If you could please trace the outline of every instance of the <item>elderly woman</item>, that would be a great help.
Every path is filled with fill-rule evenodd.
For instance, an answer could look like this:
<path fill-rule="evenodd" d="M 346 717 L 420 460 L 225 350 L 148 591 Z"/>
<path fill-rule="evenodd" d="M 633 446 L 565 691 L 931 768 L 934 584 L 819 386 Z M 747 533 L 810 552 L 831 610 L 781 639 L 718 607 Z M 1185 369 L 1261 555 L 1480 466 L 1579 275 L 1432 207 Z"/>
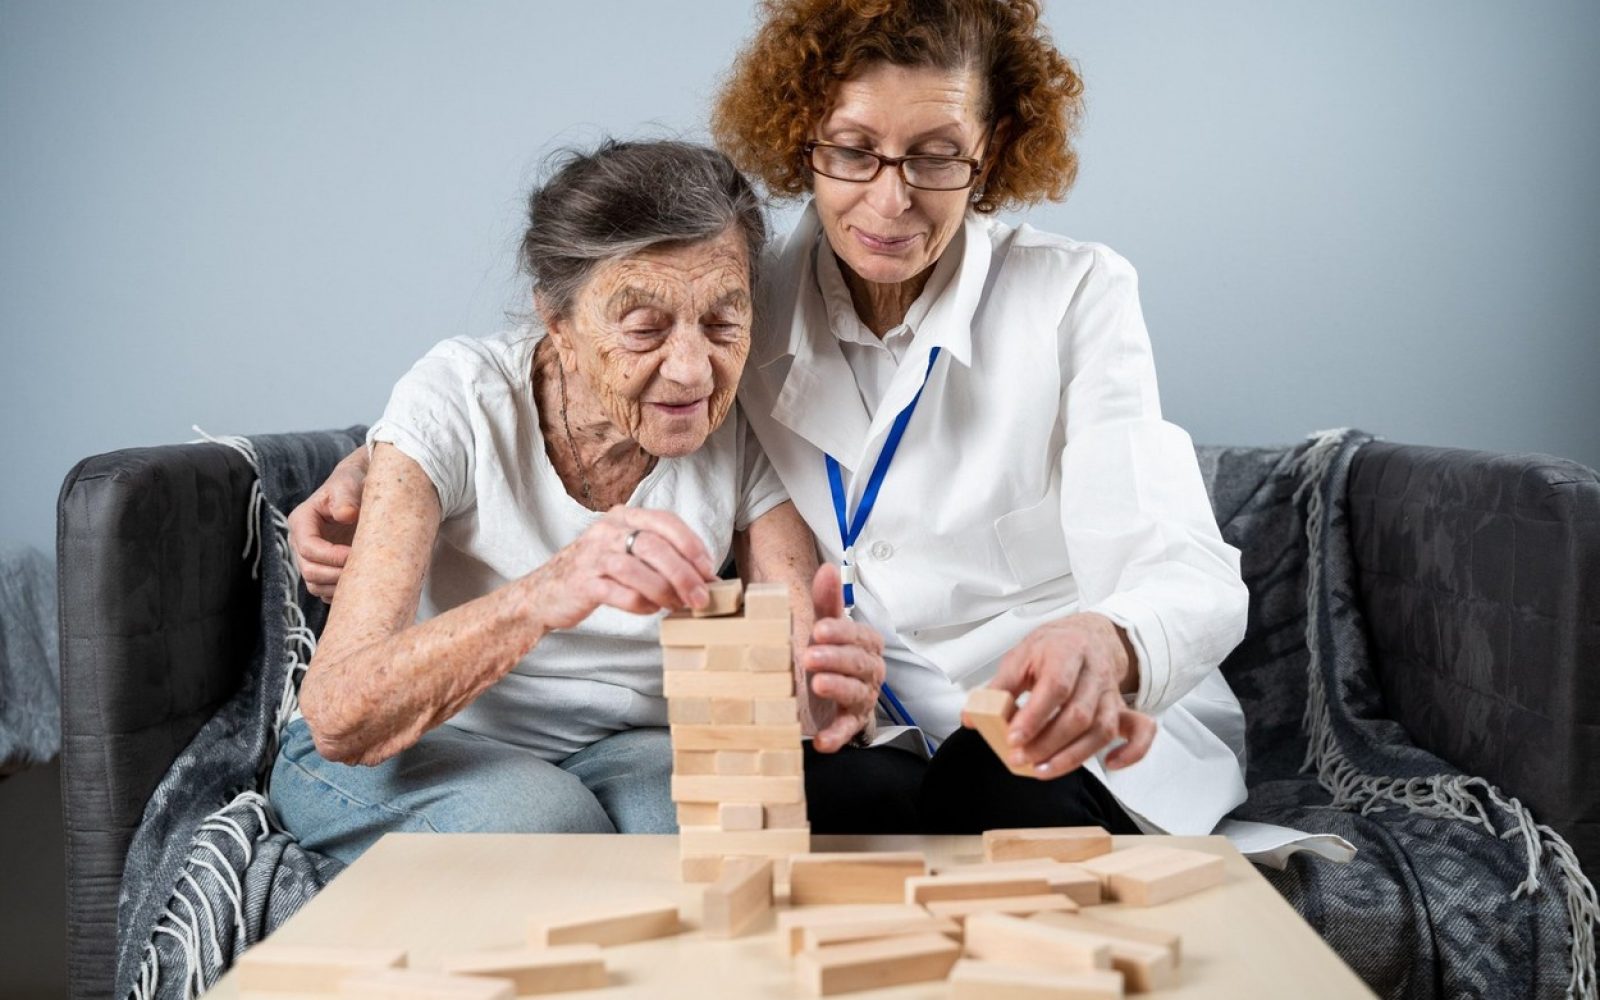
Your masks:
<path fill-rule="evenodd" d="M 738 172 L 718 152 L 680 143 L 611 144 L 572 158 L 532 197 L 522 256 L 534 281 L 537 322 L 498 337 L 448 340 L 430 351 L 398 384 L 382 417 L 369 431 L 371 459 L 360 520 L 329 617 L 299 694 L 303 716 L 286 728 L 270 796 L 287 827 L 306 845 L 348 861 L 390 830 L 609 832 L 675 831 L 656 611 L 706 605 L 707 585 L 731 549 L 746 579 L 784 581 L 800 597 L 810 593 L 817 563 L 812 539 L 734 407 L 735 392 L 750 345 L 751 270 L 766 236 L 760 203 Z M 842 619 L 815 623 L 804 601 L 795 627 L 802 644 L 815 638 L 824 656 L 870 676 L 883 670 L 871 630 Z M 814 581 L 825 606 L 839 587 L 831 567 Z M 841 742 L 855 731 L 846 721 L 817 739 Z"/>
<path fill-rule="evenodd" d="M 739 396 L 747 418 L 827 560 L 842 566 L 852 615 L 886 636 L 883 714 L 900 728 L 897 741 L 806 756 L 808 800 L 866 829 L 971 832 L 996 827 L 1095 823 L 1119 832 L 1208 833 L 1245 795 L 1243 713 L 1217 667 L 1243 634 L 1247 604 L 1236 551 L 1220 539 L 1187 434 L 1162 418 L 1133 267 L 1106 247 L 999 223 L 997 210 L 1065 196 L 1077 173 L 1072 137 L 1081 114 L 1081 80 L 1048 38 L 1032 0 L 766 0 L 763 21 L 720 92 L 711 123 L 716 142 L 776 196 L 810 197 L 798 225 L 764 266 L 759 325 Z M 988 683 L 1019 696 L 1003 761 L 959 721 L 968 689 Z M 811 679 L 857 704 L 880 691 L 873 676 L 840 670 Z M 325 526 L 333 520 L 329 496 L 355 491 L 349 469 L 316 503 Z M 806 651 L 806 669 L 818 670 L 825 653 Z"/>

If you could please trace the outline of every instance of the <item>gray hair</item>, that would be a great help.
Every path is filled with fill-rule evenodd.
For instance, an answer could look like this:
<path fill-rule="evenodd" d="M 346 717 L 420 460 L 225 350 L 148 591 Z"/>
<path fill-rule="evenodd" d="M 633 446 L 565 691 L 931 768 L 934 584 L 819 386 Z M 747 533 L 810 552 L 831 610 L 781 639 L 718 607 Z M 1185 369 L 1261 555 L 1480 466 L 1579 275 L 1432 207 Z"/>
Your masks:
<path fill-rule="evenodd" d="M 762 202 L 745 178 L 721 152 L 699 145 L 676 141 L 621 141 L 606 139 L 592 152 L 569 150 L 557 154 L 549 179 L 529 196 L 528 225 L 521 243 L 520 258 L 546 308 L 558 317 L 567 315 L 579 290 L 599 265 L 657 247 L 686 244 L 714 238 L 736 225 L 745 239 L 752 284 L 767 234 Z"/>

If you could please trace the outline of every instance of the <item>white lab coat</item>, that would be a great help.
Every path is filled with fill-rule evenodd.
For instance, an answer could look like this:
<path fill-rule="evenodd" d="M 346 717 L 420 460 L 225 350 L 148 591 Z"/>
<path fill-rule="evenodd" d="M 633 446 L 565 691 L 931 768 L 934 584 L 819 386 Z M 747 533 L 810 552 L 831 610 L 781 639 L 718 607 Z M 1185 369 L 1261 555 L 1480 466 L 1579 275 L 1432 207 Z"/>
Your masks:
<path fill-rule="evenodd" d="M 740 392 L 746 415 L 828 561 L 844 555 L 825 472 L 825 451 L 841 462 L 852 512 L 895 416 L 921 386 L 932 347 L 943 348 L 856 548 L 858 607 L 890 637 L 889 682 L 926 729 L 949 731 L 965 690 L 988 681 L 1002 656 L 1040 624 L 1078 611 L 1098 611 L 1127 630 L 1138 657 L 1139 685 L 1134 705 L 1159 720 L 1159 735 L 1144 761 L 1107 773 L 1098 758 L 1087 765 L 1146 830 L 1205 835 L 1245 797 L 1243 711 L 1216 667 L 1244 635 L 1248 596 L 1239 574 L 1239 552 L 1221 540 L 1187 433 L 1161 418 L 1154 367 L 1131 265 L 1109 249 L 971 215 L 945 253 L 960 255 L 958 268 L 931 304 L 872 417 L 828 321 L 813 265 L 821 228 L 810 206 L 792 235 L 766 262 L 755 340 Z"/>

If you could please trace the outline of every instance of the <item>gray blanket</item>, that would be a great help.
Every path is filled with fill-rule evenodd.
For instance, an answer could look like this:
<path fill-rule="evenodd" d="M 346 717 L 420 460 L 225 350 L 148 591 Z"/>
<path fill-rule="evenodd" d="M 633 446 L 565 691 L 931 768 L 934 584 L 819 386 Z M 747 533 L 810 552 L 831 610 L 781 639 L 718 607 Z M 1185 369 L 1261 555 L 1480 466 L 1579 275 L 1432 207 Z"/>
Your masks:
<path fill-rule="evenodd" d="M 1248 554 L 1244 572 L 1252 593 L 1250 633 L 1223 668 L 1244 704 L 1249 726 L 1250 798 L 1235 816 L 1345 836 L 1361 850 L 1354 863 L 1339 866 L 1303 853 L 1268 878 L 1378 994 L 1396 998 L 1594 997 L 1594 891 L 1559 837 L 1534 823 L 1520 804 L 1411 745 L 1401 728 L 1383 718 L 1355 599 L 1343 501 L 1351 457 L 1370 437 L 1355 432 L 1327 434 L 1295 449 L 1206 449 L 1200 457 L 1223 534 Z M 264 639 L 247 684 L 182 754 L 153 797 L 129 854 L 122 899 L 118 996 L 189 997 L 209 986 L 245 947 L 263 937 L 337 873 L 337 864 L 300 849 L 276 825 L 261 791 L 275 751 L 277 730 L 292 703 L 295 672 L 307 662 L 322 608 L 302 592 L 286 554 L 282 514 L 314 452 L 326 468 L 355 442 L 321 435 L 227 441 L 248 454 L 261 472 L 264 499 L 257 506 Z"/>
<path fill-rule="evenodd" d="M 56 579 L 52 561 L 37 550 L 30 547 L 0 550 L 0 775 L 47 762 L 56 756 L 60 747 L 60 711 Z"/>

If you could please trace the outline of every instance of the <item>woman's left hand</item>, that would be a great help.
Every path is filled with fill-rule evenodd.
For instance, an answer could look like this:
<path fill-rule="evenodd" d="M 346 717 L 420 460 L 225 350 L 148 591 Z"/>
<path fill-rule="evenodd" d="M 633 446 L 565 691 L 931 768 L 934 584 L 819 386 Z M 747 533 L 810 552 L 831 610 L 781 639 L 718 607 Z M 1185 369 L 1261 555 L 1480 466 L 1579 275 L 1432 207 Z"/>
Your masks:
<path fill-rule="evenodd" d="M 812 596 L 816 614 L 809 646 L 801 652 L 801 664 L 806 676 L 812 716 L 821 723 L 812 743 L 819 752 L 832 753 L 848 743 L 860 732 L 872 736 L 877 699 L 885 676 L 882 638 L 873 628 L 850 619 L 845 613 L 838 567 L 823 563 L 813 579 Z"/>
<path fill-rule="evenodd" d="M 1123 631 L 1103 615 L 1085 611 L 1039 626 L 1005 656 L 990 686 L 1029 696 L 1012 717 L 1009 728 L 1011 763 L 1031 765 L 1039 778 L 1047 779 L 1070 773 L 1118 738 L 1127 741 L 1107 755 L 1106 765 L 1110 770 L 1128 766 L 1143 758 L 1155 736 L 1156 724 L 1149 716 L 1125 706 L 1123 694 L 1138 677 L 1134 653 Z"/>

